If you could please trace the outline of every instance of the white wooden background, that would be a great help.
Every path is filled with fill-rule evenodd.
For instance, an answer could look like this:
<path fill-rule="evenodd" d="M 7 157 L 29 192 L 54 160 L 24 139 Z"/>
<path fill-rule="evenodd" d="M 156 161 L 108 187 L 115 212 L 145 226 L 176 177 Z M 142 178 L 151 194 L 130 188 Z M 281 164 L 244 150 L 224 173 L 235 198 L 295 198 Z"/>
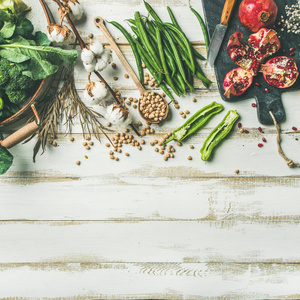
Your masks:
<path fill-rule="evenodd" d="M 238 103 L 224 103 L 226 111 L 212 119 L 202 131 L 192 137 L 180 148 L 176 146 L 175 159 L 164 162 L 161 155 L 154 152 L 149 142 L 178 127 L 183 121 L 177 110 L 171 108 L 172 117 L 161 127 L 155 127 L 156 135 L 145 137 L 146 143 L 141 152 L 130 146 L 124 147 L 132 156 L 119 155 L 119 162 L 109 160 L 106 147 L 97 141 L 90 151 L 83 149 L 80 128 L 77 123 L 73 131 L 75 142 L 70 142 L 63 126 L 58 137 L 58 147 L 49 147 L 43 156 L 38 156 L 34 165 L 31 158 L 34 141 L 11 149 L 15 158 L 14 165 L 0 180 L 0 299 L 52 298 L 57 299 L 127 298 L 192 299 L 231 299 L 300 298 L 300 204 L 300 170 L 288 168 L 277 153 L 274 126 L 263 127 L 264 134 L 258 132 L 256 109 L 251 107 L 252 99 Z M 98 15 L 108 20 L 122 21 L 133 16 L 136 10 L 146 13 L 141 0 L 80 0 L 85 8 L 87 18 L 83 24 L 78 25 L 81 34 L 86 37 L 92 31 L 98 39 L 106 42 L 100 31 L 93 26 L 93 18 Z M 223 117 L 228 109 L 237 109 L 241 116 L 240 121 L 250 134 L 240 134 L 237 128 L 215 153 L 212 160 L 206 163 L 201 161 L 199 150 L 206 136 Z M 150 2 L 164 19 L 168 19 L 165 6 L 171 6 L 183 29 L 204 55 L 203 39 L 197 21 L 189 11 L 186 0 L 151 0 Z M 287 117 L 283 125 L 283 147 L 288 156 L 300 160 L 298 133 L 292 130 L 292 126 L 300 127 L 300 111 L 299 92 L 282 95 Z M 206 91 L 199 82 L 197 91 L 179 100 L 182 109 L 194 112 L 213 101 L 222 101 L 214 83 L 211 91 Z M 112 86 L 121 90 L 124 96 L 138 96 L 132 81 L 124 78 L 125 72 L 115 56 L 117 71 L 109 68 L 102 74 Z M 117 30 L 109 26 L 129 61 L 134 65 L 131 51 Z M 81 93 L 86 83 L 86 75 L 79 62 L 76 66 L 76 84 Z M 201 1 L 192 1 L 192 5 L 202 13 Z M 268 140 L 260 150 L 257 145 L 263 136 Z M 203 65 L 206 74 L 214 80 L 213 71 Z M 135 121 L 139 120 L 137 111 L 131 108 Z M 49 7 L 55 12 L 56 6 L 48 0 Z M 74 165 L 76 160 L 82 160 L 81 166 Z M 15 127 L 6 128 L 6 133 L 13 131 Z M 197 104 L 191 101 L 192 97 L 197 97 Z M 189 144 L 194 144 L 195 150 L 189 149 Z M 237 176 L 234 172 L 235 168 L 241 170 Z M 121 78 L 115 83 L 113 76 Z M 190 161 L 186 159 L 188 155 L 194 158 Z"/>

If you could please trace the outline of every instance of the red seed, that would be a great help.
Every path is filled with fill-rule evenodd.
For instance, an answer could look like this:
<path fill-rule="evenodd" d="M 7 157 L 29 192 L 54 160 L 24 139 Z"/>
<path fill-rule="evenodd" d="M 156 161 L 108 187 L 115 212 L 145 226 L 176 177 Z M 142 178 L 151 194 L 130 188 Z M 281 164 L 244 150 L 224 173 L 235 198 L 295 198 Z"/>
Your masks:
<path fill-rule="evenodd" d="M 258 145 L 259 148 L 263 147 L 263 145 L 264 144 L 260 143 Z"/>
<path fill-rule="evenodd" d="M 295 131 L 297 131 L 297 127 L 293 127 L 291 128 Z"/>
<path fill-rule="evenodd" d="M 262 141 L 266 143 L 267 141 L 263 136 Z"/>
<path fill-rule="evenodd" d="M 252 107 L 256 107 L 258 106 L 254 103 L 252 103 Z"/>
<path fill-rule="evenodd" d="M 295 54 L 295 52 L 291 52 L 290 55 L 290 56 L 294 56 Z"/>
<path fill-rule="evenodd" d="M 238 123 L 238 128 L 241 128 L 242 126 L 242 124 L 240 123 Z"/>
<path fill-rule="evenodd" d="M 256 86 L 261 86 L 261 84 L 257 82 L 256 83 L 255 82 Z"/>
<path fill-rule="evenodd" d="M 248 130 L 244 130 L 244 131 L 247 135 L 249 132 Z"/>
<path fill-rule="evenodd" d="M 265 92 L 269 93 L 269 89 L 267 88 L 265 88 Z"/>
<path fill-rule="evenodd" d="M 290 50 L 290 52 L 293 52 L 295 49 L 295 47 L 291 47 Z"/>
<path fill-rule="evenodd" d="M 259 132 L 262 132 L 262 128 L 260 126 L 258 129 Z"/>

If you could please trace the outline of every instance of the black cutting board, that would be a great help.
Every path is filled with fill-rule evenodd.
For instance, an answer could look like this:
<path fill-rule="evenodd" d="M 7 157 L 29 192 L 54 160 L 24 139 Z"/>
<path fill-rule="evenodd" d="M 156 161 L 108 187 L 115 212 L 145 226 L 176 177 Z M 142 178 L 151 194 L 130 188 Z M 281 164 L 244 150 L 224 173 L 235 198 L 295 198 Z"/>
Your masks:
<path fill-rule="evenodd" d="M 287 89 L 280 89 L 270 86 L 264 79 L 261 73 L 254 77 L 252 86 L 241 96 L 233 96 L 229 99 L 224 96 L 223 81 L 227 73 L 231 70 L 238 67 L 234 62 L 232 62 L 226 51 L 228 41 L 231 35 L 238 30 L 242 31 L 244 34 L 244 39 L 246 43 L 250 34 L 240 23 L 238 17 L 238 12 L 239 6 L 242 1 L 238 0 L 235 6 L 228 28 L 219 53 L 215 63 L 215 71 L 219 90 L 223 100 L 232 102 L 252 98 L 256 99 L 258 118 L 261 124 L 268 125 L 274 124 L 269 112 L 271 110 L 279 123 L 285 119 L 285 114 L 281 99 L 281 94 L 288 91 L 300 89 L 300 75 L 295 84 Z M 281 26 L 277 25 L 282 14 L 286 20 L 285 6 L 295 4 L 298 0 L 275 0 L 278 7 L 278 14 L 275 29 L 280 37 L 281 48 L 274 56 L 286 55 L 289 58 L 290 48 L 295 46 L 295 56 L 293 56 L 297 63 L 299 69 L 300 36 L 292 33 L 287 33 L 287 30 L 281 31 Z M 225 0 L 202 0 L 206 22 L 209 35 L 211 38 L 216 25 L 220 23 L 220 21 Z M 262 83 L 260 87 L 255 85 L 256 82 Z M 269 90 L 269 93 L 265 92 L 266 86 Z M 251 109 L 250 102 L 249 104 L 249 109 Z M 287 52 L 284 54 L 283 49 Z M 270 57 L 265 60 L 266 61 L 272 57 Z"/>

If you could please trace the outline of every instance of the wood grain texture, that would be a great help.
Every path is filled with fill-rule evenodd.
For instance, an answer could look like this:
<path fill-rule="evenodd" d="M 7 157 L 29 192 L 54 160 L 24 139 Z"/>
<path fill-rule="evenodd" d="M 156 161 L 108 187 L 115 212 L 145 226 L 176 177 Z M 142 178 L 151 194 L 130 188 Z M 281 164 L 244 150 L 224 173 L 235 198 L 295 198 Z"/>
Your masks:
<path fill-rule="evenodd" d="M 300 293 L 298 282 L 300 274 L 300 268 L 298 264 L 250 264 L 188 263 L 112 263 L 99 264 L 95 263 L 71 263 L 65 264 L 58 263 L 54 264 L 0 264 L 0 271 L 1 288 L 0 293 L 1 299 L 30 299 L 35 298 L 42 299 L 74 299 L 78 300 L 89 299 L 227 299 L 299 299 Z M 27 278 L 25 286 L 23 278 Z"/>
<path fill-rule="evenodd" d="M 276 152 L 274 126 L 263 127 L 264 134 L 258 132 L 256 109 L 251 107 L 252 99 L 236 103 L 223 103 L 214 82 L 208 92 L 196 79 L 196 91 L 179 100 L 181 110 L 189 110 L 191 114 L 213 101 L 221 102 L 225 107 L 224 113 L 230 109 L 238 109 L 243 126 L 250 134 L 241 134 L 236 127 L 216 152 L 211 161 L 203 163 L 198 150 L 209 133 L 225 115 L 216 116 L 198 133 L 186 141 L 181 148 L 176 146 L 175 159 L 165 162 L 148 143 L 181 125 L 184 121 L 172 105 L 170 117 L 161 128 L 153 124 L 156 134 L 145 138 L 146 144 L 141 152 L 130 146 L 123 147 L 119 162 L 109 160 L 107 147 L 97 142 L 88 152 L 82 146 L 83 139 L 80 126 L 76 119 L 72 131 L 75 141 L 70 142 L 64 126 L 60 126 L 57 138 L 58 147 L 47 146 L 46 154 L 37 157 L 37 163 L 33 164 L 31 160 L 34 141 L 10 149 L 15 158 L 13 167 L 0 180 L 0 299 L 231 299 L 300 299 L 299 282 L 299 250 L 300 214 L 299 201 L 300 169 L 288 169 Z M 106 39 L 91 21 L 99 14 L 107 21 L 116 20 L 126 26 L 125 19 L 133 16 L 136 9 L 147 14 L 141 0 L 81 0 L 86 14 L 85 20 L 77 25 L 86 42 L 90 32 L 107 45 Z M 198 51 L 206 55 L 202 34 L 197 20 L 190 11 L 186 0 L 149 0 L 163 19 L 169 21 L 165 6 L 171 7 L 178 21 Z M 288 119 L 282 124 L 283 134 L 283 148 L 288 155 L 297 160 L 299 145 L 299 131 L 292 131 L 293 126 L 299 127 L 299 91 L 282 95 Z M 111 86 L 120 90 L 123 96 L 139 97 L 132 80 L 124 78 L 125 71 L 117 57 L 113 54 L 116 70 L 108 67 L 102 74 Z M 116 28 L 108 24 L 109 29 L 132 67 L 136 69 L 133 55 L 124 38 Z M 75 67 L 76 86 L 81 96 L 87 82 L 87 75 L 79 61 Z M 201 61 L 203 70 L 211 80 L 215 81 L 213 70 Z M 191 1 L 192 6 L 203 15 L 201 1 Z M 21 122 L 5 129 L 5 134 L 9 134 L 21 126 Z M 140 120 L 137 110 L 129 107 L 135 123 Z M 52 0 L 46 0 L 55 15 L 58 7 Z M 257 146 L 263 136 L 268 140 L 261 150 Z M 74 165 L 76 160 L 81 160 L 81 166 Z M 189 154 L 194 158 L 191 162 L 186 159 Z M 130 152 L 130 157 L 123 156 L 125 151 Z M 198 98 L 196 104 L 190 100 L 194 97 Z M 234 173 L 235 168 L 240 170 L 239 176 Z M 115 75 L 119 81 L 111 80 Z M 194 145 L 193 151 L 188 147 Z"/>

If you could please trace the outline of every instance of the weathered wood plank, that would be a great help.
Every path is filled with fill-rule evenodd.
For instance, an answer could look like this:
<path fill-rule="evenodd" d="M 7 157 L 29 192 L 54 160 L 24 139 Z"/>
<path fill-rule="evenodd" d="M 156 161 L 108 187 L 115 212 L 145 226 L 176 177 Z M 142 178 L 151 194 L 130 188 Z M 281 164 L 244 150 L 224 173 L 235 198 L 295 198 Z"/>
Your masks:
<path fill-rule="evenodd" d="M 158 221 L 195 220 L 203 221 L 208 220 L 214 221 L 229 220 L 272 222 L 281 221 L 291 222 L 300 220 L 300 208 L 298 204 L 300 196 L 300 178 L 249 178 L 245 177 L 227 178 L 161 178 L 143 178 L 123 176 L 110 176 L 105 179 L 98 177 L 76 178 L 68 178 L 48 177 L 44 176 L 32 178 L 8 178 L 1 181 L 0 186 L 1 194 L 6 196 L 0 197 L 0 220 L 92 220 L 147 221 L 154 220 Z"/>
<path fill-rule="evenodd" d="M 300 264 L 256 264 L 184 263 L 180 264 L 176 263 L 150 263 L 140 264 L 136 263 L 104 264 L 91 263 L 91 264 L 82 263 L 56 264 L 0 264 L 0 279 L 1 283 L 0 298 L 5 299 L 30 299 L 34 298 L 53 299 L 140 299 L 267 299 L 300 299 L 300 291 L 298 281 L 300 274 Z"/>
<path fill-rule="evenodd" d="M 130 221 L 125 222 L 115 221 L 111 222 L 95 221 L 86 222 L 76 221 L 0 221 L 0 263 L 21 263 L 62 262 L 66 263 L 77 262 L 211 262 L 249 262 L 253 263 L 262 262 L 295 263 L 299 262 L 300 256 L 298 249 L 300 245 L 299 239 L 295 238 L 300 233 L 300 221 L 281 221 L 273 222 L 257 220 L 246 221 L 230 220 L 206 221 L 150 221 L 146 222 Z"/>

